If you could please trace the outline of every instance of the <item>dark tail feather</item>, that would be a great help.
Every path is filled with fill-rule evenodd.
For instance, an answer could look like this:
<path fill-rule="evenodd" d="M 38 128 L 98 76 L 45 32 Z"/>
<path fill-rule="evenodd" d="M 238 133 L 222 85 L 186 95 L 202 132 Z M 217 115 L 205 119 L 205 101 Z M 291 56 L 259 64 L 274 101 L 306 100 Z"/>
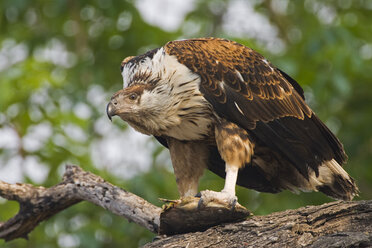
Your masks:
<path fill-rule="evenodd" d="M 335 199 L 344 200 L 352 200 L 354 196 L 357 196 L 359 191 L 355 183 L 353 178 L 349 176 L 345 170 L 344 170 L 334 159 L 330 161 L 324 162 L 320 168 L 320 172 L 318 177 L 318 181 L 323 184 L 316 186 L 316 189 L 331 197 Z"/>

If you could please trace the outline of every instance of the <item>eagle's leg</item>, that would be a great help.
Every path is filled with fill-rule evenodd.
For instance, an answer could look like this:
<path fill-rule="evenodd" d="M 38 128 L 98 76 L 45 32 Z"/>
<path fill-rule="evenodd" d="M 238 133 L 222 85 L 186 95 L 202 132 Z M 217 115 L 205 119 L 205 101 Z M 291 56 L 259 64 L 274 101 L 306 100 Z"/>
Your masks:
<path fill-rule="evenodd" d="M 182 141 L 172 138 L 167 138 L 167 141 L 170 152 L 173 167 L 180 196 L 182 198 L 196 195 L 198 191 L 199 180 L 202 175 L 207 164 L 208 152 L 207 147 L 204 143 L 200 142 L 186 141 Z"/>
<path fill-rule="evenodd" d="M 226 170 L 225 184 L 223 190 L 220 192 L 226 193 L 230 195 L 235 196 L 235 188 L 238 174 L 239 168 L 239 167 L 232 165 L 226 164 L 225 172 Z"/>
<path fill-rule="evenodd" d="M 253 154 L 254 146 L 250 139 L 249 135 L 246 131 L 235 124 L 222 119 L 215 127 L 215 137 L 218 150 L 222 158 L 226 162 L 225 169 L 226 173 L 225 182 L 225 186 L 221 192 L 215 192 L 207 190 L 201 192 L 201 197 L 200 204 L 206 205 L 211 201 L 228 204 L 233 208 L 237 201 L 235 193 L 235 188 L 239 169 L 249 163 Z"/>

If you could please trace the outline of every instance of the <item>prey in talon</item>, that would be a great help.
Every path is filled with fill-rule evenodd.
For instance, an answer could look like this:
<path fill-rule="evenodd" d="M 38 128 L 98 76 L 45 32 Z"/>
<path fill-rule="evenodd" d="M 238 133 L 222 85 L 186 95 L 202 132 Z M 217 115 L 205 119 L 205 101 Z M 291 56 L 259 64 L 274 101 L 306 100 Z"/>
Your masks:
<path fill-rule="evenodd" d="M 125 87 L 113 95 L 106 108 L 108 117 L 118 116 L 136 130 L 144 134 L 154 136 L 161 144 L 169 149 L 180 197 L 195 196 L 199 191 L 198 184 L 204 170 L 208 169 L 225 179 L 225 187 L 219 192 L 205 190 L 200 193 L 199 207 L 216 202 L 223 203 L 232 210 L 237 202 L 235 191 L 236 184 L 262 192 L 278 193 L 284 190 L 297 191 L 319 191 L 335 199 L 350 200 L 359 192 L 354 181 L 342 167 L 347 158 L 341 143 L 306 103 L 303 90 L 297 82 L 254 50 L 233 41 L 215 38 L 201 38 L 168 42 L 162 47 L 149 51 L 145 54 L 124 59 L 120 67 Z"/>

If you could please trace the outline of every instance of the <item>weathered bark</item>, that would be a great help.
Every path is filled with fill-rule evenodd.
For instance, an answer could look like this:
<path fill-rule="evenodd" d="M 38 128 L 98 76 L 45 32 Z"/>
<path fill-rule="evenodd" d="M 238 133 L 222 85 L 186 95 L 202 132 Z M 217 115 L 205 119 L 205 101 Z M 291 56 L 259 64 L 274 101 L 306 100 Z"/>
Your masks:
<path fill-rule="evenodd" d="M 40 222 L 49 218 L 53 215 L 66 208 L 83 200 L 91 202 L 108 210 L 113 213 L 123 217 L 144 227 L 153 232 L 157 232 L 160 223 L 159 219 L 161 208 L 157 207 L 137 196 L 107 182 L 100 177 L 91 173 L 83 171 L 80 167 L 68 165 L 65 172 L 62 183 L 49 188 L 37 187 L 27 184 L 10 184 L 0 181 L 0 196 L 10 200 L 14 200 L 20 202 L 20 209 L 17 215 L 6 222 L 0 224 L 0 238 L 4 239 L 7 241 L 17 238 L 27 238 L 28 233 L 32 231 Z"/>
<path fill-rule="evenodd" d="M 193 232 L 198 231 L 204 231 L 209 228 L 220 224 L 236 222 L 245 220 L 245 219 L 252 214 L 238 203 L 233 208 L 228 204 L 214 200 L 204 205 L 199 203 L 200 198 L 194 197 L 188 197 L 181 200 L 169 201 L 172 203 L 165 206 L 163 206 L 163 210 L 160 216 L 160 223 L 159 234 L 173 235 L 176 234 Z"/>
<path fill-rule="evenodd" d="M 232 215 L 220 206 L 209 206 L 196 211 L 197 199 L 191 199 L 187 202 L 174 201 L 171 206 L 164 210 L 151 204 L 139 197 L 107 182 L 101 178 L 76 166 L 67 166 L 65 174 L 61 183 L 50 188 L 38 187 L 27 184 L 10 184 L 0 181 L 0 196 L 20 202 L 20 210 L 18 214 L 6 222 L 0 224 L 0 238 L 7 240 L 23 237 L 27 239 L 27 234 L 31 231 L 42 221 L 70 206 L 84 200 L 89 201 L 142 226 L 155 233 L 162 230 L 166 233 L 178 232 L 171 225 L 192 226 L 192 231 L 200 224 L 200 220 L 208 215 L 218 216 L 219 223 L 241 218 L 248 213 L 238 206 Z M 346 202 L 337 201 L 319 206 L 310 206 L 298 209 L 275 213 L 265 216 L 255 216 L 238 223 L 224 224 L 210 228 L 205 231 L 182 234 L 167 237 L 163 235 L 159 240 L 149 243 L 144 247 L 304 247 L 367 247 L 372 246 L 372 201 Z M 200 226 L 200 230 L 205 230 L 207 226 Z M 207 218 L 205 224 L 211 225 Z"/>
<path fill-rule="evenodd" d="M 250 213 L 244 208 L 238 204 L 235 207 L 234 211 L 216 202 L 212 202 L 208 205 L 197 208 L 199 199 L 200 198 L 190 197 L 182 201 L 178 200 L 171 202 L 164 210 L 131 193 L 124 190 L 107 182 L 100 177 L 91 173 L 83 171 L 80 167 L 68 165 L 61 183 L 50 188 L 38 187 L 27 184 L 10 184 L 0 181 L 0 196 L 10 200 L 14 200 L 20 202 L 20 210 L 17 215 L 4 223 L 0 223 L 0 238 L 5 239 L 7 241 L 17 238 L 27 238 L 28 233 L 32 231 L 40 222 L 47 219 L 66 208 L 83 200 L 89 201 L 131 221 L 136 223 L 155 233 L 168 234 L 183 233 L 193 231 L 200 231 L 219 224 L 245 219 Z"/>
<path fill-rule="evenodd" d="M 372 201 L 346 202 L 337 201 L 319 206 L 310 206 L 297 209 L 274 213 L 266 216 L 255 216 L 239 223 L 219 225 L 211 228 L 204 232 L 200 232 L 190 233 L 163 238 L 144 246 L 147 248 L 154 247 L 250 247 L 359 247 L 372 247 Z"/>

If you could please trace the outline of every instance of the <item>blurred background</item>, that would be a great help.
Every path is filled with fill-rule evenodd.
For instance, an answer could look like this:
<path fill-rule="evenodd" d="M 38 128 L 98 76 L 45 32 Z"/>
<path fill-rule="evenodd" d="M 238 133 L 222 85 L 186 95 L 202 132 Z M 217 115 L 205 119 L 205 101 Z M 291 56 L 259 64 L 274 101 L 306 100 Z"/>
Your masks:
<path fill-rule="evenodd" d="M 175 39 L 212 36 L 233 39 L 256 50 L 294 78 L 303 86 L 308 103 L 344 144 L 350 160 L 344 167 L 357 180 L 361 193 L 357 199 L 372 199 L 372 0 L 312 0 L 300 1 L 278 0 L 218 0 L 214 1 L 198 0 L 93 0 L 89 1 L 67 0 L 49 1 L 1 0 L 0 8 L 0 179 L 9 183 L 24 182 L 48 187 L 60 182 L 66 164 L 76 164 L 101 176 L 105 179 L 142 197 L 156 205 L 161 206 L 158 197 L 176 199 L 178 194 L 168 152 L 151 138 L 135 132 L 116 117 L 112 124 L 106 117 L 105 108 L 110 96 L 122 87 L 120 63 L 125 56 L 138 55 Z M 17 240 L 7 243 L 0 241 L 0 247 L 91 247 L 136 247 L 152 240 L 155 235 L 144 229 L 87 202 L 82 202 L 64 211 L 38 226 L 29 236 L 29 241 Z M 302 193 L 298 196 L 286 191 L 277 195 L 260 193 L 238 187 L 238 201 L 258 215 L 313 204 L 321 204 L 332 200 L 319 193 Z M 18 212 L 19 204 L 0 198 L 0 221 L 4 221 Z M 224 180 L 207 172 L 201 182 L 201 189 L 221 190 Z"/>

